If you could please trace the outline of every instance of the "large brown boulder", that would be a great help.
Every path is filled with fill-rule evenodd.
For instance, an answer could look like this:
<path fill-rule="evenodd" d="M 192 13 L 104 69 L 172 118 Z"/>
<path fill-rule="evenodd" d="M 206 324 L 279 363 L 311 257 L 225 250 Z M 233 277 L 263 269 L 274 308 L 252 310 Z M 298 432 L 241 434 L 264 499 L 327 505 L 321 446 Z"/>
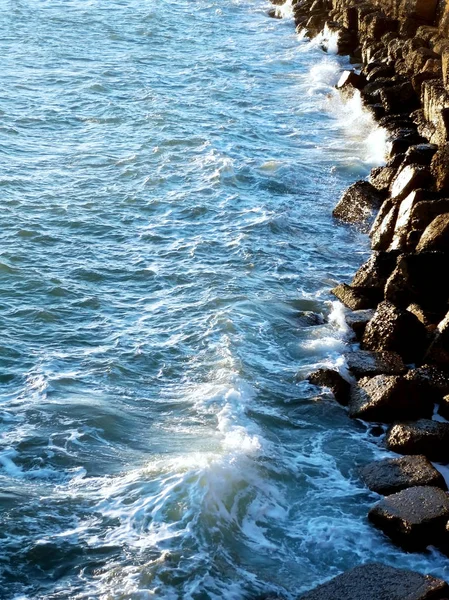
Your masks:
<path fill-rule="evenodd" d="M 431 361 L 447 366 L 449 365 L 449 311 L 440 323 L 439 323 L 435 332 L 434 337 L 428 351 L 427 356 Z"/>
<path fill-rule="evenodd" d="M 418 455 L 423 454 L 430 460 L 443 463 L 449 462 L 449 423 L 443 423 L 428 419 L 421 419 L 415 422 L 397 423 L 391 426 L 387 432 L 385 440 L 387 449 L 400 454 L 413 455 Z"/>
<path fill-rule="evenodd" d="M 357 378 L 367 376 L 373 376 L 382 374 L 393 375 L 403 375 L 407 370 L 400 356 L 394 352 L 382 352 L 364 351 L 360 350 L 344 354 L 348 370 Z"/>
<path fill-rule="evenodd" d="M 418 573 L 394 568 L 389 566 L 373 563 L 369 563 L 357 567 L 336 577 L 312 590 L 300 596 L 300 600 L 443 600 L 449 593 L 449 587 L 444 581 L 427 575 L 425 576 Z"/>
<path fill-rule="evenodd" d="M 399 208 L 397 203 L 394 202 L 390 199 L 386 199 L 382 205 L 373 224 L 369 233 L 371 240 L 371 246 L 373 250 L 387 250 L 392 242 Z"/>
<path fill-rule="evenodd" d="M 441 147 L 436 153 L 431 162 L 431 171 L 435 181 L 435 186 L 438 191 L 449 191 L 449 143 Z"/>
<path fill-rule="evenodd" d="M 397 251 L 393 252 L 374 252 L 367 261 L 359 268 L 350 285 L 357 287 L 361 287 L 376 288 L 383 291 L 387 281 L 396 266 L 396 264 L 399 253 Z"/>
<path fill-rule="evenodd" d="M 438 216 L 427 226 L 417 246 L 416 250 L 417 252 L 428 251 L 441 251 L 445 252 L 449 251 L 449 212 Z"/>
<path fill-rule="evenodd" d="M 374 290 L 364 287 L 355 287 L 342 283 L 331 290 L 331 293 L 346 306 L 352 310 L 362 310 L 376 307 L 381 297 L 378 290 Z"/>
<path fill-rule="evenodd" d="M 432 486 L 447 490 L 447 486 L 443 477 L 440 472 L 436 469 L 426 457 L 422 455 L 389 458 L 383 460 L 370 463 L 361 469 L 360 474 L 363 481 L 368 488 L 377 493 L 385 496 L 393 494 L 410 487 L 423 486 Z"/>
<path fill-rule="evenodd" d="M 362 348 L 366 350 L 383 351 L 394 351 L 401 355 L 405 362 L 415 362 L 422 358 L 427 347 L 427 332 L 425 326 L 411 313 L 396 306 L 390 302 L 384 301 L 378 305 L 375 315 L 366 326 L 362 341 Z"/>
<path fill-rule="evenodd" d="M 433 410 L 433 404 L 426 395 L 422 393 L 421 386 L 416 382 L 406 377 L 386 375 L 377 375 L 371 378 L 366 377 L 361 379 L 358 386 L 352 389 L 349 405 L 349 417 L 370 421 L 392 423 L 400 419 L 414 419 L 422 417 L 431 417 Z"/>
<path fill-rule="evenodd" d="M 385 196 L 367 181 L 358 181 L 349 187 L 343 194 L 333 212 L 334 217 L 345 222 L 350 223 L 358 224 L 366 228 L 367 223 L 372 219 L 374 212 L 378 210 Z"/>

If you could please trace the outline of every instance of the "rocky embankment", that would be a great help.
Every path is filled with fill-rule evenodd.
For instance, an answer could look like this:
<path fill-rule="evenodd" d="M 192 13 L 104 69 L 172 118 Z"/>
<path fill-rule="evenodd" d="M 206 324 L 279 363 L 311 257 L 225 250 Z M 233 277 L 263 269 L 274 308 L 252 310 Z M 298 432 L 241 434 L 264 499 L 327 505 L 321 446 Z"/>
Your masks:
<path fill-rule="evenodd" d="M 363 103 L 389 135 L 387 165 L 372 170 L 368 181 L 357 181 L 344 192 L 333 213 L 338 220 L 369 231 L 373 253 L 349 283 L 343 282 L 331 291 L 349 310 L 347 320 L 361 348 L 344 356 L 353 381 L 347 381 L 337 371 L 322 369 L 310 375 L 311 383 L 331 388 L 337 402 L 348 407 L 349 417 L 388 425 L 384 445 L 399 456 L 367 465 L 360 474 L 368 488 L 384 496 L 369 512 L 368 519 L 396 544 L 408 551 L 421 551 L 432 545 L 449 555 L 449 497 L 445 480 L 433 463 L 449 464 L 449 406 L 449 3 L 439 0 L 292 0 L 296 26 L 312 37 L 326 29 L 338 36 L 338 52 L 349 56 L 357 68 L 344 72 L 337 86 L 344 95 L 360 94 Z M 313 598 L 341 600 L 449 598 L 449 588 L 444 582 L 379 565 L 366 565 L 341 576 L 303 596 L 304 600 Z"/>

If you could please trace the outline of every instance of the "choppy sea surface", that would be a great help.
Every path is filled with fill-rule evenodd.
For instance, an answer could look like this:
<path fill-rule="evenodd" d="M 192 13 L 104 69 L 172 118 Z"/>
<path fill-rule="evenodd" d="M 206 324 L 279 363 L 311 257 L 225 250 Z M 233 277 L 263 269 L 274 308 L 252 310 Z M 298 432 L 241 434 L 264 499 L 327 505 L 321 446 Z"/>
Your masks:
<path fill-rule="evenodd" d="M 272 591 L 289 599 L 345 569 L 372 559 L 448 577 L 447 562 L 435 552 L 413 555 L 401 553 L 367 523 L 366 513 L 376 499 L 358 480 L 357 468 L 385 452 L 363 424 L 351 421 L 329 395 L 303 380 L 315 366 L 342 364 L 341 353 L 350 341 L 341 306 L 328 293 L 335 283 L 349 278 L 369 253 L 366 236 L 332 222 L 331 211 L 342 189 L 383 161 L 385 136 L 361 108 L 358 98 L 346 102 L 332 89 L 347 61 L 323 50 L 324 36 L 311 42 L 296 34 L 291 19 L 273 20 L 266 15 L 270 5 L 258 0 L 4 0 L 0 5 L 2 80 L 0 111 L 1 210 L 0 245 L 0 432 L 0 598 L 7 600 L 147 600 L 241 600 Z M 310 311 L 321 316 L 311 326 Z"/>

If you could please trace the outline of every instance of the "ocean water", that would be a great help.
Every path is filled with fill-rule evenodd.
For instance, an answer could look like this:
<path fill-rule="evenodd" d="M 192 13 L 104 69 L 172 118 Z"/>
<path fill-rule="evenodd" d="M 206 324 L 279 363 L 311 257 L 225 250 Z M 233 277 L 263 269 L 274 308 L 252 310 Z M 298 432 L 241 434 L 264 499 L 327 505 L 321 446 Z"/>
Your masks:
<path fill-rule="evenodd" d="M 0 115 L 1 256 L 0 425 L 0 598 L 10 600 L 151 600 L 240 600 L 271 592 L 289 599 L 347 568 L 373 559 L 449 578 L 447 563 L 436 551 L 408 556 L 367 524 L 366 513 L 377 497 L 361 485 L 356 469 L 385 452 L 365 425 L 350 420 L 329 394 L 305 382 L 306 373 L 323 364 L 344 368 L 341 354 L 352 342 L 344 322 L 344 309 L 328 292 L 337 282 L 348 279 L 369 253 L 368 238 L 354 229 L 335 224 L 330 213 L 343 189 L 384 160 L 385 135 L 362 110 L 359 99 L 343 100 L 333 88 L 347 60 L 332 53 L 336 43 L 324 35 L 311 42 L 296 33 L 291 19 L 274 20 L 267 17 L 268 3 L 258 0 L 4 0 L 0 5 L 2 80 Z M 318 325 L 309 325 L 310 310 L 322 317 Z"/>

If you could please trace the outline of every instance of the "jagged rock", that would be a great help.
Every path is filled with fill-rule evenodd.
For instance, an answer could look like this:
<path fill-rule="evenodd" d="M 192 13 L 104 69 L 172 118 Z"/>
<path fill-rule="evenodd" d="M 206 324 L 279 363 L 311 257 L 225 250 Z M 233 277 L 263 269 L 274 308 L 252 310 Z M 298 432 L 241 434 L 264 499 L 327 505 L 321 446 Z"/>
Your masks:
<path fill-rule="evenodd" d="M 366 82 L 366 80 L 364 76 L 357 73 L 353 70 L 345 70 L 342 74 L 336 86 L 337 89 L 346 91 L 349 90 L 358 90 L 362 89 Z"/>
<path fill-rule="evenodd" d="M 410 82 L 407 81 L 391 87 L 383 88 L 380 93 L 380 98 L 386 112 L 395 112 L 406 109 L 410 112 L 419 106 L 419 101 L 413 88 Z"/>
<path fill-rule="evenodd" d="M 305 327 L 316 326 L 324 324 L 324 318 L 322 314 L 316 313 L 312 311 L 301 311 L 298 315 L 298 319 L 300 327 Z"/>
<path fill-rule="evenodd" d="M 379 63 L 373 67 L 371 62 L 371 65 L 367 65 L 367 67 L 371 66 L 371 68 L 366 70 L 367 75 L 366 78 L 368 82 L 374 81 L 380 78 L 390 78 L 395 75 L 395 71 L 393 66 L 383 63 Z"/>
<path fill-rule="evenodd" d="M 370 174 L 369 181 L 377 190 L 385 192 L 388 191 L 395 176 L 396 176 L 397 170 L 394 168 L 386 166 L 381 167 L 377 167 L 372 169 Z"/>
<path fill-rule="evenodd" d="M 432 221 L 436 217 L 441 214 L 448 213 L 449 211 L 449 199 L 425 199 L 421 193 L 419 198 L 412 208 L 410 218 L 410 226 L 415 228 L 424 230 Z M 421 190 L 417 190 L 418 193 Z"/>
<path fill-rule="evenodd" d="M 378 251 L 384 251 L 388 249 L 392 241 L 398 214 L 398 205 L 388 198 L 382 205 L 370 231 L 371 243 L 372 249 Z"/>
<path fill-rule="evenodd" d="M 439 148 L 432 160 L 431 165 L 431 171 L 435 181 L 435 188 L 439 191 L 449 191 L 449 144 L 446 144 L 440 148 Z"/>
<path fill-rule="evenodd" d="M 427 575 L 425 576 L 418 573 L 399 569 L 380 564 L 369 563 L 357 567 L 336 577 L 312 590 L 300 596 L 300 600 L 431 600 L 442 600 L 449 592 L 449 586 L 442 580 Z"/>
<path fill-rule="evenodd" d="M 427 358 L 431 361 L 440 364 L 449 365 L 449 311 L 441 322 L 438 325 L 435 332 L 434 337 L 427 353 Z"/>
<path fill-rule="evenodd" d="M 433 486 L 447 491 L 447 486 L 443 477 L 428 460 L 424 455 L 416 455 L 378 461 L 369 464 L 362 468 L 360 472 L 361 477 L 367 487 L 371 490 L 379 494 L 386 496 L 396 493 L 410 487 L 423 486 Z"/>
<path fill-rule="evenodd" d="M 412 419 L 431 416 L 433 411 L 433 405 L 426 396 L 422 394 L 419 384 L 405 377 L 386 375 L 378 375 L 372 378 L 366 377 L 360 380 L 359 386 L 353 388 L 349 403 L 349 414 L 351 418 L 357 418 L 367 421 L 373 421 L 391 423 L 401 418 Z"/>
<path fill-rule="evenodd" d="M 383 291 L 387 281 L 395 267 L 399 253 L 397 252 L 374 252 L 370 257 L 367 262 L 362 265 L 358 270 L 353 279 L 351 285 L 355 287 L 360 287 L 375 288 Z"/>
<path fill-rule="evenodd" d="M 444 145 L 448 141 L 449 127 L 449 117 L 448 113 L 449 105 L 449 94 L 445 89 L 441 79 L 433 79 L 428 81 L 424 81 L 422 85 L 421 97 L 423 109 L 423 116 L 425 120 L 424 129 L 427 137 L 431 143 Z M 433 160 L 435 167 L 432 171 L 437 183 L 437 190 L 447 189 L 448 180 L 444 167 L 447 154 L 447 149 L 443 146 L 436 154 Z"/>
<path fill-rule="evenodd" d="M 347 324 L 354 332 L 357 338 L 360 339 L 363 335 L 366 325 L 371 319 L 374 315 L 375 312 L 374 309 L 367 309 L 361 310 L 353 311 L 347 314 L 345 318 Z"/>
<path fill-rule="evenodd" d="M 408 305 L 406 310 L 414 315 L 429 331 L 428 327 L 432 326 L 432 322 L 430 317 L 431 313 L 423 310 L 422 307 L 415 303 Z"/>
<path fill-rule="evenodd" d="M 431 544 L 438 544 L 445 536 L 445 529 L 449 516 L 449 497 L 447 493 L 439 488 L 418 486 L 406 489 L 383 499 L 370 510 L 368 516 L 371 522 L 379 528 L 396 543 L 411 551 L 421 551 Z"/>
<path fill-rule="evenodd" d="M 418 134 L 416 130 L 412 128 L 399 128 L 392 131 L 387 139 L 389 152 L 389 157 L 391 158 L 399 154 L 405 154 L 410 147 L 424 141 L 422 137 Z"/>
<path fill-rule="evenodd" d="M 438 410 L 439 415 L 441 415 L 444 419 L 449 420 L 449 394 L 448 394 L 441 399 Z"/>
<path fill-rule="evenodd" d="M 373 376 L 382 374 L 393 375 L 399 375 L 404 374 L 407 370 L 400 356 L 394 352 L 373 352 L 360 350 L 344 354 L 346 362 L 348 368 L 355 377 Z"/>
<path fill-rule="evenodd" d="M 429 460 L 444 463 L 449 462 L 449 423 L 443 423 L 427 419 L 421 419 L 415 422 L 398 423 L 389 428 L 386 435 L 386 447 L 390 450 L 399 454 L 414 455 L 424 454 Z"/>
<path fill-rule="evenodd" d="M 398 352 L 406 362 L 413 362 L 420 359 L 424 354 L 427 344 L 427 332 L 425 328 L 414 315 L 397 307 L 390 302 L 385 301 L 380 303 L 373 318 L 366 326 L 362 342 L 362 348 L 368 350 L 384 351 L 382 350 Z"/>
<path fill-rule="evenodd" d="M 406 152 L 403 163 L 403 167 L 412 164 L 425 166 L 429 166 L 438 148 L 435 144 L 419 144 L 410 146 Z"/>
<path fill-rule="evenodd" d="M 425 187 L 431 183 L 431 177 L 429 171 L 425 166 L 411 164 L 404 167 L 399 170 L 391 185 L 391 195 L 394 200 L 400 201 L 407 197 L 414 189 Z"/>
<path fill-rule="evenodd" d="M 435 365 L 425 364 L 408 372 L 408 377 L 412 378 L 416 381 L 420 382 L 423 389 L 427 389 L 427 394 L 432 396 L 433 401 L 439 402 L 443 396 L 449 394 L 449 371 L 441 368 Z"/>
<path fill-rule="evenodd" d="M 345 305 L 352 310 L 358 310 L 376 307 L 380 298 L 378 292 L 365 288 L 358 288 L 350 286 L 346 284 L 340 284 L 332 289 L 331 293 Z"/>
<path fill-rule="evenodd" d="M 311 384 L 329 388 L 338 402 L 344 406 L 348 405 L 351 387 L 349 383 L 336 370 L 330 369 L 320 369 L 309 375 L 308 379 Z"/>
<path fill-rule="evenodd" d="M 424 232 L 416 248 L 416 252 L 429 251 L 449 251 L 449 212 L 436 217 L 427 227 Z"/>
<path fill-rule="evenodd" d="M 277 9 L 273 8 L 267 11 L 268 16 L 275 19 L 282 19 L 282 15 Z"/>
<path fill-rule="evenodd" d="M 333 212 L 333 216 L 345 222 L 350 223 L 366 224 L 371 218 L 373 214 L 380 206 L 385 196 L 367 181 L 359 181 L 352 185 L 345 191 Z"/>

